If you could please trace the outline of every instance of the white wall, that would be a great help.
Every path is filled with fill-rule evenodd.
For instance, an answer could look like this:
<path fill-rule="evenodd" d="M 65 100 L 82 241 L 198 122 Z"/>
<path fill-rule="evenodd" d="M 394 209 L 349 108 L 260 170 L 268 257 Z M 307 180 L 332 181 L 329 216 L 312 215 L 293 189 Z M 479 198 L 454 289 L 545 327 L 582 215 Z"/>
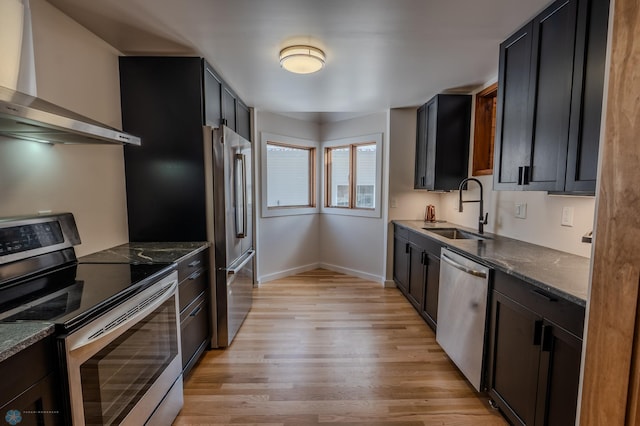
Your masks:
<path fill-rule="evenodd" d="M 417 108 L 398 108 L 390 110 L 390 135 L 389 174 L 389 203 L 388 216 L 389 222 L 393 220 L 424 220 L 426 205 L 431 204 L 436 207 L 436 217 L 441 219 L 441 194 L 420 190 L 414 190 L 415 151 L 417 118 Z M 386 280 L 387 285 L 393 285 L 393 239 L 388 237 L 387 250 L 387 267 Z M 389 236 L 393 233 L 392 223 L 389 223 L 388 228 Z"/>
<path fill-rule="evenodd" d="M 351 274 L 381 282 L 385 282 L 386 266 L 388 186 L 389 129 L 389 113 L 385 111 L 343 121 L 325 123 L 320 126 L 320 141 L 326 141 L 376 133 L 383 133 L 382 186 L 381 207 L 382 217 L 378 218 L 357 217 L 332 214 L 320 214 L 320 241 L 321 253 L 320 258 L 323 265 L 330 269 Z"/>
<path fill-rule="evenodd" d="M 261 208 L 262 181 L 256 183 L 256 204 L 257 208 L 256 221 L 257 249 L 257 277 L 259 283 L 315 268 L 320 265 L 320 219 L 318 214 L 272 217 L 263 218 Z M 269 112 L 255 110 L 256 146 L 254 150 L 256 171 L 255 176 L 261 176 L 261 160 L 260 133 L 265 132 L 285 136 L 319 141 L 319 126 L 314 123 L 283 116 Z"/>
<path fill-rule="evenodd" d="M 36 213 L 43 210 L 74 212 L 83 243 L 75 249 L 79 256 L 126 242 L 128 238 L 127 227 L 124 164 L 122 146 L 60 145 L 52 146 L 0 137 L 0 217 Z M 121 127 L 120 112 L 118 62 L 118 52 L 44 0 L 31 0 L 38 96 L 114 127 Z"/>
<path fill-rule="evenodd" d="M 485 228 L 486 231 L 589 258 L 591 251 L 591 244 L 581 243 L 581 237 L 592 229 L 595 209 L 595 197 L 549 196 L 546 192 L 518 191 L 493 191 L 493 176 L 478 177 L 484 186 L 485 212 L 489 212 L 489 221 Z M 463 213 L 458 213 L 458 192 L 442 194 L 440 216 L 450 222 L 474 228 L 478 226 L 478 205 L 474 203 L 465 204 Z M 561 226 L 562 211 L 563 207 L 574 207 L 574 222 L 573 227 Z M 515 218 L 515 203 L 527 203 L 526 219 Z M 463 195 L 464 199 L 477 199 L 479 192 L 477 185 L 471 182 L 468 190 Z M 473 147 L 470 151 L 470 177 L 473 155 Z M 473 131 L 471 137 L 471 146 L 473 146 Z"/>
<path fill-rule="evenodd" d="M 592 229 L 595 207 L 595 197 L 550 196 L 543 192 L 492 191 L 486 188 L 492 188 L 492 175 L 478 178 L 484 183 L 485 211 L 489 213 L 489 222 L 485 227 L 486 231 L 589 258 L 592 246 L 581 242 L 581 237 Z M 465 204 L 463 213 L 458 213 L 458 193 L 442 194 L 442 210 L 447 221 L 477 229 L 478 219 L 478 203 Z M 562 207 L 574 207 L 574 227 L 561 226 Z M 527 219 L 514 218 L 515 203 L 527 203 Z M 477 199 L 479 191 L 475 183 L 470 183 L 469 190 L 463 193 L 464 199 Z"/>

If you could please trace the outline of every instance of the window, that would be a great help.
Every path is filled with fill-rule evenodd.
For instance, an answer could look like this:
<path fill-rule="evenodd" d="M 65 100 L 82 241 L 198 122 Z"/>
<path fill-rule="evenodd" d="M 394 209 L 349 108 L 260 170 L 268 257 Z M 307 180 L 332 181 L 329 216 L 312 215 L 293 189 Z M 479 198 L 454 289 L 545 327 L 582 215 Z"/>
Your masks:
<path fill-rule="evenodd" d="M 315 153 L 315 148 L 291 146 L 272 142 L 267 142 L 267 188 L 268 199 L 267 204 L 268 208 L 287 207 L 313 207 L 315 203 L 313 192 L 313 169 Z"/>
<path fill-rule="evenodd" d="M 262 133 L 262 216 L 265 217 L 296 214 L 318 213 L 316 198 L 316 142 Z"/>
<path fill-rule="evenodd" d="M 496 123 L 497 82 L 476 94 L 475 121 L 473 157 L 473 167 L 472 174 L 473 176 L 493 174 L 493 157 Z"/>
<path fill-rule="evenodd" d="M 376 142 L 368 142 L 341 146 L 334 146 L 325 148 L 325 166 L 326 170 L 325 177 L 325 207 L 355 209 L 376 209 L 377 163 L 378 159 Z"/>

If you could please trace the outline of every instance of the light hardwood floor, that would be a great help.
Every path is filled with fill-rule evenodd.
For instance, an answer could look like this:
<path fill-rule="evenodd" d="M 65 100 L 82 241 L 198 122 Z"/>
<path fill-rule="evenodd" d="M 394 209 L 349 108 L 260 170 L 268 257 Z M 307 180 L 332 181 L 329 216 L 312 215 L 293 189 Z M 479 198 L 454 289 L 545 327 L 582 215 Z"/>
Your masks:
<path fill-rule="evenodd" d="M 500 415 L 489 407 L 487 400 L 474 391 L 436 343 L 434 334 L 396 288 L 383 289 L 379 284 L 324 270 L 317 270 L 267 283 L 255 290 L 253 308 L 231 346 L 225 350 L 208 351 L 186 380 L 184 406 L 174 425 L 206 424 L 281 425 L 291 426 L 320 424 L 347 425 L 506 425 Z"/>

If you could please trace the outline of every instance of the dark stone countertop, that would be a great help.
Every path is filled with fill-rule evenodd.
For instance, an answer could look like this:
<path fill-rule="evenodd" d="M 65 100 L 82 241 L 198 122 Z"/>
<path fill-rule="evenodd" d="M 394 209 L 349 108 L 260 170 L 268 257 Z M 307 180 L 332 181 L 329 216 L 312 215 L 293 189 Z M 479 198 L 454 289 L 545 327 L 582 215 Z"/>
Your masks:
<path fill-rule="evenodd" d="M 449 239 L 428 231 L 428 229 L 447 228 L 453 227 L 477 233 L 477 230 L 446 222 L 434 223 L 427 223 L 420 221 L 404 221 L 400 220 L 393 223 L 436 240 L 452 250 L 492 267 L 521 279 L 541 289 L 585 307 L 588 294 L 588 290 L 590 266 L 590 259 L 537 245 L 497 235 L 486 233 L 490 239 L 479 240 L 471 239 Z"/>
<path fill-rule="evenodd" d="M 131 242 L 108 249 L 81 257 L 77 260 L 81 263 L 121 263 L 142 264 L 165 263 L 177 263 L 183 258 L 201 251 L 209 247 L 211 243 L 205 242 Z"/>
<path fill-rule="evenodd" d="M 54 333 L 54 324 L 45 322 L 33 322 L 0 323 L 0 334 L 1 338 L 0 347 L 0 362 L 16 354 L 22 350 L 50 335 Z"/>

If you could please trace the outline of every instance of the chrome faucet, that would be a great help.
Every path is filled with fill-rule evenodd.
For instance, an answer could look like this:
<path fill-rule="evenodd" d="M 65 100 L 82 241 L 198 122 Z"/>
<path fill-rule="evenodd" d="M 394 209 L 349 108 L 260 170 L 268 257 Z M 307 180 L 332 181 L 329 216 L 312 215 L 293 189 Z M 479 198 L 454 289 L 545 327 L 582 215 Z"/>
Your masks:
<path fill-rule="evenodd" d="M 484 225 L 488 223 L 488 213 L 484 214 L 483 207 L 483 187 L 481 183 L 478 179 L 474 178 L 466 178 L 459 184 L 459 212 L 463 212 L 463 203 L 475 202 L 479 202 L 479 212 L 478 233 L 483 234 Z M 480 200 L 462 200 L 462 194 L 463 186 L 469 181 L 475 181 L 479 185 L 480 189 Z"/>

